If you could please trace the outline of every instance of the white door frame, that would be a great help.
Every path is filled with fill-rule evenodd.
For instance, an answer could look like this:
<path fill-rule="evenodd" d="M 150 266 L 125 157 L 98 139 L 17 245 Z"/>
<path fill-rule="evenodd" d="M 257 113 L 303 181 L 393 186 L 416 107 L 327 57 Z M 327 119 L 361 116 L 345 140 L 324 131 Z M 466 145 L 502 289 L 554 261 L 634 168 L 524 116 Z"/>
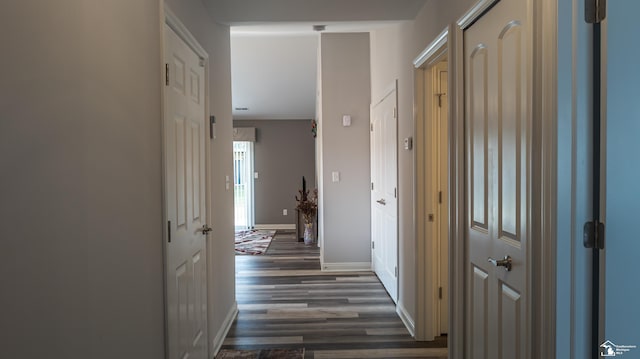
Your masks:
<path fill-rule="evenodd" d="M 414 192 L 414 219 L 416 238 L 415 244 L 416 262 L 416 316 L 414 332 L 415 339 L 424 341 L 433 340 L 435 336 L 440 335 L 438 322 L 439 312 L 437 304 L 438 298 L 438 282 L 439 254 L 435 241 L 426 240 L 433 237 L 427 227 L 427 214 L 428 210 L 426 200 L 430 194 L 426 193 L 425 189 L 430 182 L 427 175 L 425 165 L 427 158 L 425 158 L 426 146 L 432 139 L 426 137 L 426 122 L 433 117 L 433 86 L 426 83 L 425 78 L 430 78 L 430 73 L 435 65 L 445 58 L 450 63 L 448 55 L 449 49 L 448 42 L 450 29 L 446 28 L 427 46 L 413 62 L 414 70 L 414 103 L 415 114 L 414 119 L 415 149 L 414 164 L 416 176 Z M 447 82 L 451 83 L 451 74 Z"/>
<path fill-rule="evenodd" d="M 165 84 L 164 48 L 165 50 L 164 24 L 168 26 L 199 56 L 203 64 L 204 72 L 204 90 L 205 110 L 203 116 L 207 119 L 210 107 L 209 102 L 209 56 L 208 54 L 177 16 L 164 4 L 161 8 L 160 18 L 161 16 L 160 29 L 161 39 L 160 58 L 162 71 L 161 74 L 161 105 L 162 169 L 162 202 L 163 220 L 162 224 L 163 232 L 163 276 L 165 291 L 165 316 L 164 320 L 165 334 L 165 358 L 169 355 L 168 347 L 169 343 L 168 332 L 168 304 L 166 300 L 166 289 L 167 253 L 168 233 L 166 224 L 168 220 L 167 207 L 167 200 L 165 196 L 167 182 L 165 176 L 166 146 L 164 138 L 164 112 L 165 104 L 164 100 L 166 88 Z M 205 140 L 205 206 L 207 214 L 206 223 L 213 223 L 212 219 L 211 186 L 210 182 L 212 169 L 211 158 L 211 145 L 209 140 Z M 215 352 L 210 338 L 206 338 L 208 350 L 208 356 Z M 208 274 L 212 272 L 211 263 L 207 252 L 206 261 L 206 266 Z M 205 134 L 207 135 L 211 132 L 209 121 L 205 120 L 206 128 Z M 206 236 L 205 243 L 205 248 L 208 252 L 208 242 L 209 236 Z M 209 318 L 205 318 L 206 324 L 208 327 Z M 206 312 L 210 315 L 211 311 L 209 307 Z"/>
<path fill-rule="evenodd" d="M 529 271 L 527 289 L 530 295 L 528 335 L 531 340 L 527 358 L 555 357 L 556 246 L 556 222 L 557 146 L 557 6 L 553 0 L 533 1 L 533 27 L 534 31 L 533 62 L 533 97 L 532 106 L 533 118 L 542 120 L 533 122 L 533 162 L 534 168 L 532 181 L 534 192 L 541 194 L 532 198 L 533 213 L 532 218 L 533 228 L 528 255 Z M 451 120 L 450 159 L 450 308 L 449 358 L 463 358 L 468 341 L 465 337 L 464 317 L 466 312 L 464 300 L 465 266 L 466 255 L 464 242 L 466 225 L 465 192 L 465 174 L 464 153 L 465 149 L 464 114 L 464 94 L 463 31 L 474 23 L 479 17 L 499 0 L 480 0 L 451 27 L 450 76 L 450 116 Z"/>

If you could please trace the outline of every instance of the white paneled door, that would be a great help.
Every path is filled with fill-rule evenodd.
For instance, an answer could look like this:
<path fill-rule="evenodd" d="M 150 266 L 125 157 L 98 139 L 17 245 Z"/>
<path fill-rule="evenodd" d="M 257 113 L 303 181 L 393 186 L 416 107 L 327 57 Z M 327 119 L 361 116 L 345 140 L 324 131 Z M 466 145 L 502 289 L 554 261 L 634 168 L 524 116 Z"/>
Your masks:
<path fill-rule="evenodd" d="M 165 92 L 164 135 L 165 169 L 165 197 L 167 214 L 166 277 L 168 350 L 170 359 L 207 359 L 207 305 L 206 234 L 209 230 L 206 224 L 205 189 L 205 135 L 204 70 L 199 57 L 172 29 L 165 25 L 165 60 L 168 73 Z"/>
<path fill-rule="evenodd" d="M 393 300 L 397 302 L 398 285 L 397 274 L 398 239 L 397 230 L 398 215 L 397 200 L 397 94 L 396 87 L 393 87 L 379 103 L 372 106 L 371 117 L 370 145 L 371 151 L 371 214 L 372 262 L 373 270 L 379 278 Z"/>
<path fill-rule="evenodd" d="M 478 359 L 501 358 L 526 358 L 529 349 L 528 314 L 528 298 L 527 251 L 529 246 L 531 225 L 531 140 L 532 136 L 531 95 L 531 65 L 532 33 L 528 7 L 531 2 L 519 0 L 501 0 L 464 31 L 464 78 L 466 151 L 465 155 L 466 175 L 466 206 L 467 210 L 465 242 L 467 250 L 465 302 L 468 313 L 465 322 L 468 341 L 466 357 Z"/>

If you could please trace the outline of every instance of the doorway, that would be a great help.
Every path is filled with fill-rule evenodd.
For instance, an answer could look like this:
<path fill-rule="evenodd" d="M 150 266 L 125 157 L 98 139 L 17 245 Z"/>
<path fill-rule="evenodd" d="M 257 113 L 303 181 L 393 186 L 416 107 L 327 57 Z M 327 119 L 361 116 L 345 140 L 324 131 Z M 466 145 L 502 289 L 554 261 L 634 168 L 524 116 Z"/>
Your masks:
<path fill-rule="evenodd" d="M 417 238 L 416 243 L 418 279 L 417 288 L 417 321 L 415 331 L 417 340 L 432 340 L 436 337 L 449 332 L 448 304 L 449 300 L 449 184 L 449 100 L 448 86 L 449 80 L 449 58 L 447 54 L 447 29 L 432 42 L 414 62 L 415 71 L 416 125 L 416 230 Z"/>
<path fill-rule="evenodd" d="M 255 226 L 254 207 L 254 188 L 253 184 L 254 160 L 254 143 L 250 141 L 233 141 L 233 148 L 234 184 L 234 222 L 236 231 L 251 229 Z"/>

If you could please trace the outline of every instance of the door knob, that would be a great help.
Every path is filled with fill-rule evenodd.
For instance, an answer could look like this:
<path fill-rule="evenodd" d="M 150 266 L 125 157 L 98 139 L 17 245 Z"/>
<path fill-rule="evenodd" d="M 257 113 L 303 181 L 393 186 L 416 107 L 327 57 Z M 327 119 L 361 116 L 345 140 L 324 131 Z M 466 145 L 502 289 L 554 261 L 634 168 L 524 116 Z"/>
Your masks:
<path fill-rule="evenodd" d="M 379 199 L 381 200 L 377 200 L 376 202 L 382 205 L 386 205 L 386 203 L 385 199 Z"/>
<path fill-rule="evenodd" d="M 212 228 L 208 226 L 205 224 L 198 230 L 200 231 L 204 234 L 206 235 L 207 233 L 212 231 Z"/>
<path fill-rule="evenodd" d="M 512 265 L 512 258 L 508 255 L 503 258 L 504 259 L 497 260 L 489 257 L 487 262 L 491 262 L 494 266 L 503 267 L 507 271 L 511 271 Z"/>

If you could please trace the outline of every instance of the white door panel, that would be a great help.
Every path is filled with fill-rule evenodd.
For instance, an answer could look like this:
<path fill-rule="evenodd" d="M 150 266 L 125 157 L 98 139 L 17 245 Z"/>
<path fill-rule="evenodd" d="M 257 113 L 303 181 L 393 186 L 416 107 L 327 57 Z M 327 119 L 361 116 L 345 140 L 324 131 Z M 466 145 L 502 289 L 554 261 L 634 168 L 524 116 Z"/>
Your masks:
<path fill-rule="evenodd" d="M 397 120 L 396 115 L 397 101 L 396 92 L 395 88 L 379 103 L 371 108 L 371 168 L 372 187 L 371 195 L 372 217 L 372 263 L 374 271 L 380 279 L 393 300 L 397 302 L 397 256 L 398 252 L 397 217 Z"/>
<path fill-rule="evenodd" d="M 531 67 L 529 59 L 531 55 L 531 30 L 528 24 L 527 3 L 517 0 L 501 0 L 464 32 L 465 86 L 465 126 L 467 130 L 467 152 L 466 156 L 468 199 L 468 216 L 467 241 L 469 262 L 466 301 L 471 314 L 467 320 L 467 332 L 470 339 L 469 358 L 520 358 L 526 356 L 528 346 L 527 337 L 527 301 L 525 296 L 527 279 L 527 241 L 529 237 L 530 179 L 531 95 Z M 510 272 L 489 262 L 487 258 L 500 259 L 510 255 L 513 265 Z"/>
<path fill-rule="evenodd" d="M 165 24 L 165 59 L 169 69 L 169 83 L 165 90 L 165 174 L 167 217 L 168 221 L 167 265 L 167 316 L 169 358 L 207 358 L 207 288 L 205 236 L 200 229 L 206 224 L 204 142 L 205 131 L 204 88 L 204 70 L 198 56 Z"/>

